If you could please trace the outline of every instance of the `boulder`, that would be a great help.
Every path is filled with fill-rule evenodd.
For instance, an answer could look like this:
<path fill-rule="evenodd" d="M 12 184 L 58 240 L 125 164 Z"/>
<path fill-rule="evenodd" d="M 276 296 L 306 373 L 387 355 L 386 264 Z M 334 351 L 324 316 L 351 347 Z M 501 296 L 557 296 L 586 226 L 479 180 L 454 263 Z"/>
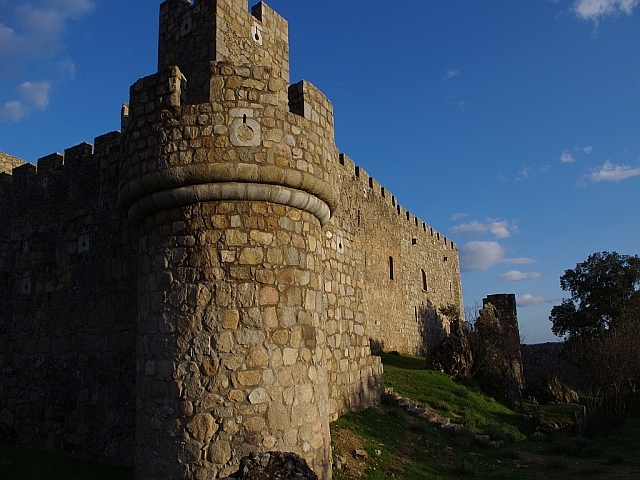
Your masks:
<path fill-rule="evenodd" d="M 241 459 L 239 470 L 225 480 L 318 480 L 318 476 L 311 469 L 303 458 L 292 452 L 281 452 L 273 451 L 264 453 L 252 454 Z"/>

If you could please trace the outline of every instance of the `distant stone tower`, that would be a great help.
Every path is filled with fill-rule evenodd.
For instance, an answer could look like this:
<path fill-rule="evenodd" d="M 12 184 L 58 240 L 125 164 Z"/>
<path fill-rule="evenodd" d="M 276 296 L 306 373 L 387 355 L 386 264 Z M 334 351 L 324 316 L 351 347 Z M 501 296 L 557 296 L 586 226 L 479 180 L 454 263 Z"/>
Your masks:
<path fill-rule="evenodd" d="M 519 327 L 517 315 L 517 307 L 515 294 L 492 294 L 483 299 L 483 308 L 492 305 L 495 309 L 497 318 L 502 326 L 504 334 L 509 340 L 509 344 L 512 348 L 511 355 L 511 367 L 519 386 L 520 390 L 524 390 L 524 375 L 523 370 L 522 355 L 520 347 L 520 340 Z"/>
<path fill-rule="evenodd" d="M 130 89 L 130 102 L 123 110 L 119 203 L 139 232 L 136 446 L 136 479 L 219 479 L 235 471 L 241 457 L 255 451 L 274 450 L 294 451 L 303 457 L 323 480 L 331 477 L 324 303 L 322 297 L 322 229 L 338 202 L 332 165 L 337 165 L 331 105 L 317 89 L 305 82 L 289 86 L 287 22 L 262 2 L 249 11 L 247 0 L 168 0 L 161 5 L 158 73 L 137 81 Z"/>

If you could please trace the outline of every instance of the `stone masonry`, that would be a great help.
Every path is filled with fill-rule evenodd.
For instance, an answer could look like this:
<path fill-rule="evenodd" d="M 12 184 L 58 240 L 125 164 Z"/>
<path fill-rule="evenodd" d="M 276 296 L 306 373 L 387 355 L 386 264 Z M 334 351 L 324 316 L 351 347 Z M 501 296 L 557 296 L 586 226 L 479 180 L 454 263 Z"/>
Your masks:
<path fill-rule="evenodd" d="M 0 373 L 0 439 L 116 464 L 135 465 L 137 479 L 215 479 L 236 471 L 241 458 L 252 453 L 275 450 L 299 453 L 323 480 L 331 477 L 329 423 L 345 412 L 377 404 L 383 391 L 382 366 L 372 349 L 421 354 L 439 341 L 449 328 L 437 309 L 450 303 L 462 307 L 457 246 L 399 205 L 394 196 L 335 147 L 332 104 L 310 82 L 289 83 L 288 22 L 262 2 L 249 11 L 247 0 L 168 0 L 160 6 L 158 72 L 135 82 L 122 112 L 122 130 L 38 160 L 37 166 L 0 155 Z"/>

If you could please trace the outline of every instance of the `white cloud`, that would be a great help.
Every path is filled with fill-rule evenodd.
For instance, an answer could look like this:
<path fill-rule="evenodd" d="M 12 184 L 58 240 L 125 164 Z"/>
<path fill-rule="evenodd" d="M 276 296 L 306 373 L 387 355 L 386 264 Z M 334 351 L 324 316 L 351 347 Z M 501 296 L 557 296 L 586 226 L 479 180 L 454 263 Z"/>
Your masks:
<path fill-rule="evenodd" d="M 21 102 L 17 101 L 7 101 L 4 105 L 0 112 L 0 117 L 13 121 L 18 121 L 23 118 L 26 113 L 27 109 Z"/>
<path fill-rule="evenodd" d="M 541 278 L 541 274 L 537 272 L 526 273 L 515 270 L 510 271 L 503 274 L 499 275 L 499 278 L 505 281 L 509 282 L 531 280 L 535 280 Z"/>
<path fill-rule="evenodd" d="M 525 294 L 521 295 L 516 296 L 517 307 L 526 307 L 533 306 L 548 302 L 549 300 L 542 296 L 534 296 L 530 294 Z"/>
<path fill-rule="evenodd" d="M 631 15 L 640 2 L 640 0 L 576 0 L 573 7 L 573 11 L 581 20 L 590 20 L 597 23 L 603 18 L 611 16 L 617 16 L 623 13 Z"/>
<path fill-rule="evenodd" d="M 460 220 L 458 219 L 464 218 L 469 216 L 469 214 L 465 213 L 456 213 L 451 216 L 453 221 Z"/>
<path fill-rule="evenodd" d="M 543 173 L 551 168 L 550 165 L 544 165 L 540 166 L 524 166 L 515 178 L 515 180 L 524 180 L 535 177 L 539 174 Z"/>
<path fill-rule="evenodd" d="M 593 147 L 591 146 L 587 146 L 582 149 L 584 153 L 590 154 L 593 150 Z"/>
<path fill-rule="evenodd" d="M 457 69 L 451 69 L 447 71 L 445 75 L 444 80 L 446 80 L 450 79 L 454 77 L 458 77 L 460 74 L 459 70 Z"/>
<path fill-rule="evenodd" d="M 536 260 L 528 258 L 505 258 L 505 248 L 497 242 L 485 241 L 471 241 L 460 248 L 459 253 L 461 272 L 469 272 L 479 270 L 486 270 L 499 264 L 527 264 L 534 263 Z"/>
<path fill-rule="evenodd" d="M 460 264 L 462 272 L 468 272 L 478 270 L 486 270 L 502 262 L 504 258 L 504 248 L 499 243 L 495 242 L 472 241 L 461 247 L 459 252 L 460 256 Z"/>
<path fill-rule="evenodd" d="M 50 82 L 46 81 L 38 82 L 24 82 L 19 85 L 17 89 L 21 100 L 13 100 L 6 102 L 4 106 L 0 111 L 0 117 L 13 121 L 19 121 L 34 108 L 38 110 L 45 110 L 49 103 L 49 99 L 51 88 Z"/>
<path fill-rule="evenodd" d="M 525 257 L 520 257 L 516 258 L 508 258 L 504 259 L 501 263 L 508 264 L 532 264 L 537 262 L 537 260 L 531 258 Z"/>
<path fill-rule="evenodd" d="M 592 171 L 587 177 L 593 182 L 608 181 L 618 182 L 634 176 L 640 175 L 640 167 L 634 168 L 628 165 L 613 165 L 608 159 L 603 166 L 598 169 Z"/>
<path fill-rule="evenodd" d="M 16 79 L 29 76 L 30 65 L 37 63 L 38 70 L 48 69 L 53 74 L 54 82 L 66 81 L 75 75 L 75 67 L 70 59 L 59 60 L 55 58 L 61 48 L 66 30 L 70 21 L 79 19 L 94 8 L 94 0 L 0 0 L 0 63 L 3 67 L 2 77 Z M 0 118 L 18 121 L 33 109 L 42 110 L 47 108 L 52 85 L 51 81 L 44 80 L 38 82 L 24 81 L 16 87 L 19 98 L 8 98 L 0 110 Z"/>
<path fill-rule="evenodd" d="M 49 81 L 43 81 L 39 82 L 24 82 L 17 88 L 22 98 L 27 102 L 33 105 L 40 110 L 44 110 L 48 106 L 50 90 L 51 86 Z"/>
<path fill-rule="evenodd" d="M 487 218 L 486 222 L 475 221 L 455 226 L 449 229 L 450 234 L 458 234 L 470 237 L 483 235 L 489 233 L 500 239 L 510 237 L 512 233 L 518 233 L 517 227 L 508 223 L 507 221 L 503 220 Z"/>
<path fill-rule="evenodd" d="M 573 163 L 575 160 L 572 154 L 565 150 L 561 155 L 560 158 L 561 163 Z"/>

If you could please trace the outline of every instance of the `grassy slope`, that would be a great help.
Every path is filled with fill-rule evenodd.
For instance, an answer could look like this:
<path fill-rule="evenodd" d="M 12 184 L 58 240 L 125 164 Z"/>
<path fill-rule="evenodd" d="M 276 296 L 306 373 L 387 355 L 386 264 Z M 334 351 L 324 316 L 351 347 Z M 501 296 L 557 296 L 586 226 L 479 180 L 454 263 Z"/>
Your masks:
<path fill-rule="evenodd" d="M 335 454 L 350 460 L 353 456 L 351 447 L 359 441 L 370 457 L 365 461 L 348 461 L 346 470 L 335 472 L 337 480 L 354 478 L 377 479 L 393 478 L 410 480 L 425 479 L 482 478 L 529 479 L 581 479 L 586 477 L 608 479 L 640 479 L 640 407 L 633 408 L 625 425 L 609 432 L 606 436 L 579 438 L 557 434 L 553 435 L 532 434 L 529 440 L 517 430 L 523 426 L 523 415 L 511 411 L 471 387 L 452 382 L 445 374 L 425 370 L 423 358 L 383 354 L 385 369 L 385 384 L 404 396 L 428 405 L 477 431 L 489 430 L 494 435 L 504 434 L 508 440 L 499 450 L 475 440 L 466 429 L 456 434 L 446 432 L 389 404 L 357 414 L 349 414 L 332 424 Z M 535 408 L 545 420 L 571 424 L 574 406 L 554 405 L 547 407 L 529 407 Z M 640 395 L 635 400 L 640 404 Z"/>

